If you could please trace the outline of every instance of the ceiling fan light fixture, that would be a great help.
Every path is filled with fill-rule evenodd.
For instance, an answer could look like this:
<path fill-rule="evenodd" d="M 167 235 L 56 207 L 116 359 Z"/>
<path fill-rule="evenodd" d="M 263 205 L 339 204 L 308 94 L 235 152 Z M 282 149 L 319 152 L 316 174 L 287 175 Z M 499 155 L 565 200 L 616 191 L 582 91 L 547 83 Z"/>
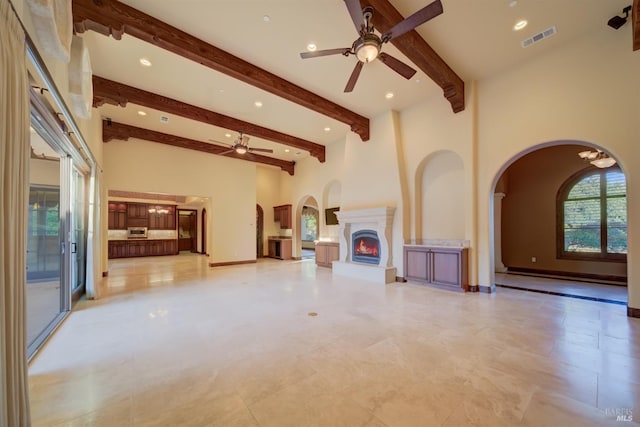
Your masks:
<path fill-rule="evenodd" d="M 357 40 L 355 44 L 354 49 L 356 56 L 360 61 L 364 63 L 368 63 L 376 59 L 380 53 L 381 47 L 382 42 L 378 36 L 372 33 L 367 33 L 369 34 L 364 34 L 361 38 Z"/>
<path fill-rule="evenodd" d="M 585 159 L 589 157 L 593 152 L 588 150 L 580 152 L 578 154 L 580 158 Z"/>
<path fill-rule="evenodd" d="M 239 154 L 245 154 L 247 151 L 247 147 L 243 146 L 237 146 L 235 149 L 236 153 Z"/>
<path fill-rule="evenodd" d="M 596 159 L 591 161 L 590 163 L 599 168 L 607 168 L 612 166 L 616 164 L 616 160 L 610 157 L 604 153 L 600 156 L 600 157 Z"/>

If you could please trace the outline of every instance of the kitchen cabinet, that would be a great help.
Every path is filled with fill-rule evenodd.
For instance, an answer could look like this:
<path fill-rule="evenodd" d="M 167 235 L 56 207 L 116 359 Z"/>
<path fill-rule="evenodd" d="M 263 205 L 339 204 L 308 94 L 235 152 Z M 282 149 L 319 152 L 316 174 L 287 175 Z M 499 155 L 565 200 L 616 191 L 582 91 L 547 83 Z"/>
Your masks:
<path fill-rule="evenodd" d="M 468 269 L 468 248 L 442 247 L 434 247 L 415 245 L 404 246 L 404 270 L 406 279 L 416 281 L 449 289 L 460 291 L 469 291 Z"/>
<path fill-rule="evenodd" d="M 159 205 L 154 207 L 156 209 L 162 209 L 168 212 L 164 213 L 150 212 L 148 215 L 149 219 L 148 224 L 148 228 L 151 230 L 176 230 L 176 213 L 175 206 L 171 205 Z"/>
<path fill-rule="evenodd" d="M 287 260 L 292 258 L 292 240 L 285 238 L 268 238 L 268 257 L 275 258 L 283 260 Z"/>
<path fill-rule="evenodd" d="M 140 203 L 127 203 L 127 227 L 148 227 L 148 205 Z"/>
<path fill-rule="evenodd" d="M 315 246 L 315 253 L 316 265 L 324 267 L 332 268 L 332 261 L 336 261 L 339 260 L 339 242 L 318 241 Z"/>
<path fill-rule="evenodd" d="M 108 205 L 108 229 L 114 230 L 127 229 L 127 204 L 123 202 L 109 202 Z"/>
<path fill-rule="evenodd" d="M 292 207 L 291 203 L 286 205 L 274 206 L 274 221 L 280 223 L 280 229 L 292 229 Z"/>
<path fill-rule="evenodd" d="M 149 240 L 143 239 L 139 240 L 110 240 L 108 243 L 108 259 L 119 258 L 150 256 L 175 255 L 178 253 L 177 239 L 153 239 Z"/>
<path fill-rule="evenodd" d="M 115 258 L 123 258 L 128 256 L 128 248 L 127 241 L 109 241 L 108 246 L 108 259 Z"/>

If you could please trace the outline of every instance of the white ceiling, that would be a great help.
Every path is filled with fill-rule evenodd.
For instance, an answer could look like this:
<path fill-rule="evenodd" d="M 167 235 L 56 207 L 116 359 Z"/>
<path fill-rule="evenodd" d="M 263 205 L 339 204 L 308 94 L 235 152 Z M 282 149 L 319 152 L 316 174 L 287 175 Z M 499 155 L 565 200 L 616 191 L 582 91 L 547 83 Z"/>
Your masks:
<path fill-rule="evenodd" d="M 370 118 L 390 109 L 401 110 L 432 96 L 439 97 L 445 108 L 451 109 L 440 89 L 420 70 L 409 82 L 378 61 L 366 65 L 353 92 L 346 95 L 343 90 L 356 61 L 354 57 L 332 56 L 303 60 L 298 56 L 311 41 L 321 49 L 349 47 L 357 35 L 343 0 L 124 0 L 125 3 L 355 112 Z M 519 0 L 513 7 L 510 0 L 442 0 L 444 13 L 419 27 L 417 31 L 465 82 L 486 77 L 523 62 L 589 33 L 614 30 L 606 25 L 608 18 L 620 13 L 631 0 Z M 346 125 L 127 35 L 119 41 L 91 32 L 82 34 L 89 46 L 94 74 L 324 145 L 342 139 L 349 129 Z M 130 104 L 125 108 L 107 105 L 100 107 L 99 114 L 120 122 L 202 141 L 215 140 L 231 144 L 234 138 L 225 138 L 225 133 L 236 135 L 235 130 L 223 129 Z M 294 148 L 287 154 L 284 146 L 252 137 L 250 146 L 275 149 L 273 157 L 288 160 L 298 160 L 309 155 Z M 390 0 L 405 18 L 431 2 L 423 0 Z M 542 42 L 524 49 L 520 41 L 555 25 L 559 33 Z M 385 44 L 382 50 L 417 68 L 391 44 Z M 615 33 L 631 49 L 630 23 Z M 511 28 L 519 19 L 528 19 L 528 27 L 517 32 Z M 154 64 L 149 68 L 141 66 L 138 60 L 144 56 Z M 160 123 L 160 115 L 169 116 L 169 124 Z M 396 95 L 390 101 L 384 97 L 388 91 Z M 263 108 L 255 108 L 254 101 L 263 102 Z M 149 113 L 143 117 L 136 113 L 142 109 Z"/>

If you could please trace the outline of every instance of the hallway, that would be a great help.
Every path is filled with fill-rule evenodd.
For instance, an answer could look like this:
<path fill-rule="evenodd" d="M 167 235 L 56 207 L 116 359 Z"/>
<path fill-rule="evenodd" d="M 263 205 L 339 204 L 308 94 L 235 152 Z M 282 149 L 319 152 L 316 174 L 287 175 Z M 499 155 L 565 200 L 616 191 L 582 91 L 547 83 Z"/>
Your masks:
<path fill-rule="evenodd" d="M 640 320 L 626 317 L 625 306 L 504 289 L 494 294 L 459 294 L 408 283 L 379 284 L 333 276 L 329 268 L 317 268 L 312 260 L 288 261 L 261 259 L 258 263 L 209 269 L 206 256 L 184 256 L 114 260 L 102 285 L 106 295 L 101 301 L 82 301 L 29 366 L 33 426 L 289 426 L 509 426 L 618 425 L 615 414 L 640 410 Z"/>

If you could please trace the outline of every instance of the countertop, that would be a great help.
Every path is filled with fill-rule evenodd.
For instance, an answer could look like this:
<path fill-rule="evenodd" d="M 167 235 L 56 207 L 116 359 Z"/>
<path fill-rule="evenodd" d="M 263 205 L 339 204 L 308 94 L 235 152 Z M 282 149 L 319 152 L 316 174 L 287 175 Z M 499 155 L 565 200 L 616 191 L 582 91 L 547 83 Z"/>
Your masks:
<path fill-rule="evenodd" d="M 109 242 L 120 241 L 118 242 L 131 241 L 156 241 L 175 240 L 179 240 L 176 238 L 117 238 L 113 239 L 108 239 Z"/>

